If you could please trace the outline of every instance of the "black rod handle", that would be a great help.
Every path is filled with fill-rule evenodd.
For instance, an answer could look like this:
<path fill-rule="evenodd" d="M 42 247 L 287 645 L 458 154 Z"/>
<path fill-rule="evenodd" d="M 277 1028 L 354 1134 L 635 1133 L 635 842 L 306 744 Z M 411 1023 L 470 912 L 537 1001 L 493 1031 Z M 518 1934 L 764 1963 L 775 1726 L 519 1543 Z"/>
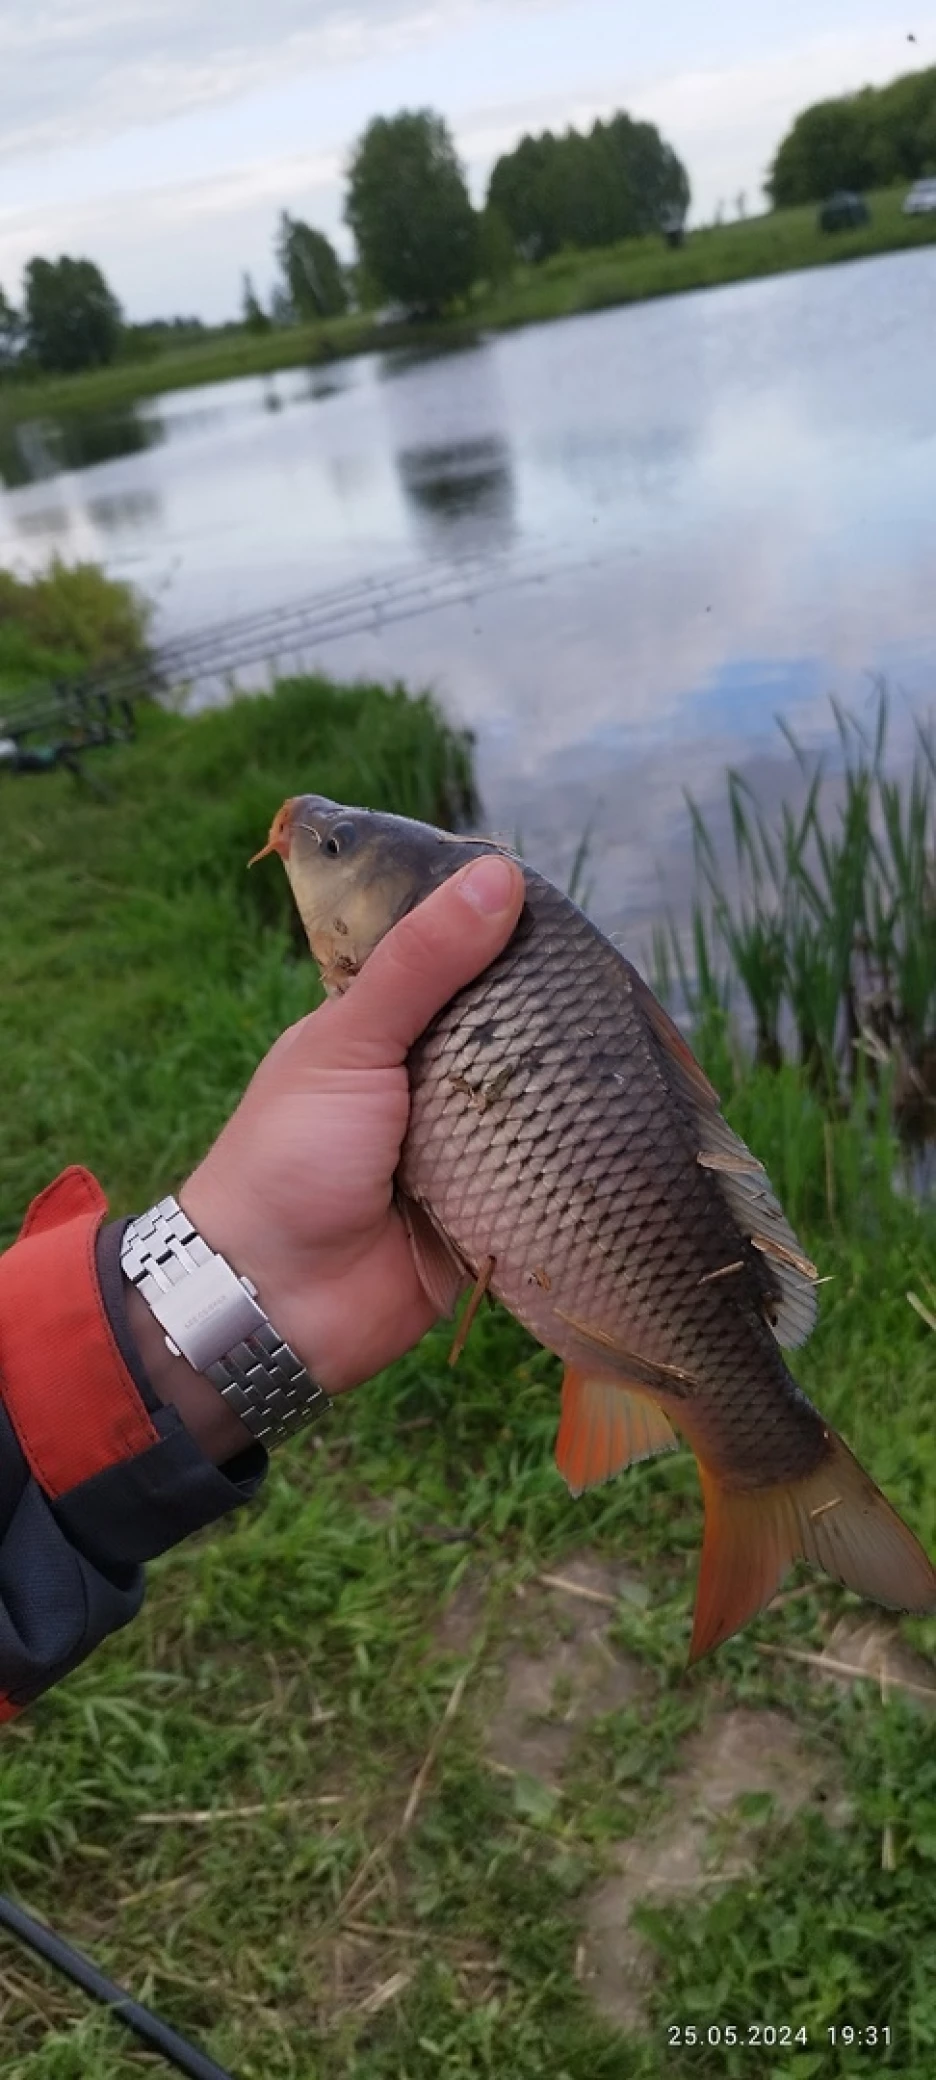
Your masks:
<path fill-rule="evenodd" d="M 63 1939 L 4 1895 L 0 1895 L 0 1922 L 29 1947 L 111 2011 L 146 2044 L 158 2051 L 190 2080 L 234 2080 L 231 2075 L 104 1975 L 92 1962 Z"/>

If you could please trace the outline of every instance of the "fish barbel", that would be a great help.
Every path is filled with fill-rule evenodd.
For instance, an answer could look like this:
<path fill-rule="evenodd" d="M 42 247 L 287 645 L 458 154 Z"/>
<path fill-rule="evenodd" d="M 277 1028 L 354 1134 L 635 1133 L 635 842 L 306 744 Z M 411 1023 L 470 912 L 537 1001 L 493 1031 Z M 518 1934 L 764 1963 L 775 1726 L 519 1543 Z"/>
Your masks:
<path fill-rule="evenodd" d="M 817 1274 L 789 1228 L 762 1166 L 724 1121 L 716 1094 L 677 1029 L 635 969 L 565 895 L 525 866 L 526 902 L 514 935 L 500 956 L 442 1010 L 410 1053 L 411 1116 L 395 1184 L 421 1282 L 440 1313 L 449 1313 L 465 1284 L 485 1285 L 565 1366 L 556 1463 L 575 1494 L 686 1438 L 698 1461 L 705 1505 L 705 1528 L 691 1650 L 694 1659 L 731 1635 L 770 1601 L 794 1557 L 804 1557 L 861 1595 L 896 1609 L 922 1611 L 936 1608 L 936 1574 L 923 1548 L 790 1375 L 778 1348 L 803 1343 L 815 1322 Z M 386 930 L 478 852 L 496 845 L 306 794 L 283 804 L 265 849 L 282 855 L 307 937 L 329 992 L 343 992 Z"/>

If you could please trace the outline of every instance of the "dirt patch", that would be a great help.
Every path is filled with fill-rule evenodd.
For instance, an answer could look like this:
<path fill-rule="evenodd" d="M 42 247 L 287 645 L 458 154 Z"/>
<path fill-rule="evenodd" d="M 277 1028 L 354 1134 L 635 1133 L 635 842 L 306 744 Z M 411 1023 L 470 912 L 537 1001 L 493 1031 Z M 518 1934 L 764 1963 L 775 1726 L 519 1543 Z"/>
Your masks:
<path fill-rule="evenodd" d="M 712 1891 L 753 1874 L 758 1826 L 767 1815 L 738 1812 L 738 1801 L 757 1794 L 770 1796 L 773 1815 L 786 1818 L 824 1792 L 826 1818 L 843 1825 L 849 1814 L 844 1800 L 829 1796 L 818 1761 L 802 1748 L 794 1723 L 779 1712 L 738 1709 L 715 1719 L 686 1745 L 685 1767 L 671 1785 L 673 1801 L 664 1823 L 650 1835 L 620 1843 L 616 1852 L 616 1869 L 592 1895 L 578 1970 L 601 2013 L 619 2026 L 636 2032 L 647 2027 L 647 2004 L 654 1972 L 653 1948 L 630 1923 L 633 1910 L 640 1901 L 658 1905 Z"/>
<path fill-rule="evenodd" d="M 467 1573 L 460 1581 L 444 1606 L 433 1632 L 435 1643 L 441 1650 L 461 1656 L 469 1654 L 484 1623 L 486 1604 L 484 1583 L 475 1576 Z"/>
<path fill-rule="evenodd" d="M 504 1654 L 502 1698 L 487 1728 L 486 1745 L 491 1761 L 501 1768 L 553 1782 L 565 1765 L 577 1736 L 595 1717 L 630 1705 L 646 1688 L 646 1675 L 639 1665 L 612 1646 L 606 1637 L 620 1596 L 638 1590 L 637 1578 L 619 1565 L 605 1563 L 593 1554 L 584 1553 L 565 1560 L 557 1570 L 526 1586 L 517 1598 L 515 1632 L 521 1634 Z"/>
<path fill-rule="evenodd" d="M 936 1670 L 931 1662 L 909 1645 L 901 1636 L 899 1619 L 876 1612 L 869 1614 L 848 1612 L 837 1622 L 813 1665 L 816 1679 L 848 1688 L 861 1679 L 875 1681 L 884 1697 L 891 1690 L 896 1691 L 915 1707 L 930 1713 L 936 1711 Z"/>

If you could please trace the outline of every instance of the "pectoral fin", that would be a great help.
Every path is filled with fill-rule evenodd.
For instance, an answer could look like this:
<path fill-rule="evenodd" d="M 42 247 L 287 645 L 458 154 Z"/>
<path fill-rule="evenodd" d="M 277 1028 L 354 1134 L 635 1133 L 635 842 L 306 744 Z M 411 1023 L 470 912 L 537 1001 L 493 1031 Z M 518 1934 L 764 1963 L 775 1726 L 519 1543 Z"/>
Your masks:
<path fill-rule="evenodd" d="M 569 1365 L 564 1373 L 561 1418 L 556 1447 L 556 1464 L 573 1495 L 612 1479 L 629 1465 L 677 1447 L 678 1440 L 665 1414 L 655 1403 L 609 1376 L 593 1376 Z"/>
<path fill-rule="evenodd" d="M 428 1298 L 440 1316 L 452 1317 L 459 1296 L 474 1275 L 448 1238 L 422 1204 L 397 1187 L 397 1204 L 406 1229 L 418 1276 Z"/>

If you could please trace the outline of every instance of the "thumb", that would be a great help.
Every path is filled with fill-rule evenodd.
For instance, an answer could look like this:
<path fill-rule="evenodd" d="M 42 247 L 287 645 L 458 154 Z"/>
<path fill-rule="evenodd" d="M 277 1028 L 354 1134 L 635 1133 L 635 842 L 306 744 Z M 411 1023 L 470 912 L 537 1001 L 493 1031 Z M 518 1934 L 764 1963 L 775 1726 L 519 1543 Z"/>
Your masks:
<path fill-rule="evenodd" d="M 475 978 L 503 949 L 517 923 L 523 905 L 525 886 L 521 866 L 501 853 L 483 853 L 450 878 L 405 917 L 381 940 L 344 997 L 329 1002 L 314 1014 L 316 1064 L 321 1067 L 372 1068 L 398 1066 L 431 1019 L 456 992 Z"/>

